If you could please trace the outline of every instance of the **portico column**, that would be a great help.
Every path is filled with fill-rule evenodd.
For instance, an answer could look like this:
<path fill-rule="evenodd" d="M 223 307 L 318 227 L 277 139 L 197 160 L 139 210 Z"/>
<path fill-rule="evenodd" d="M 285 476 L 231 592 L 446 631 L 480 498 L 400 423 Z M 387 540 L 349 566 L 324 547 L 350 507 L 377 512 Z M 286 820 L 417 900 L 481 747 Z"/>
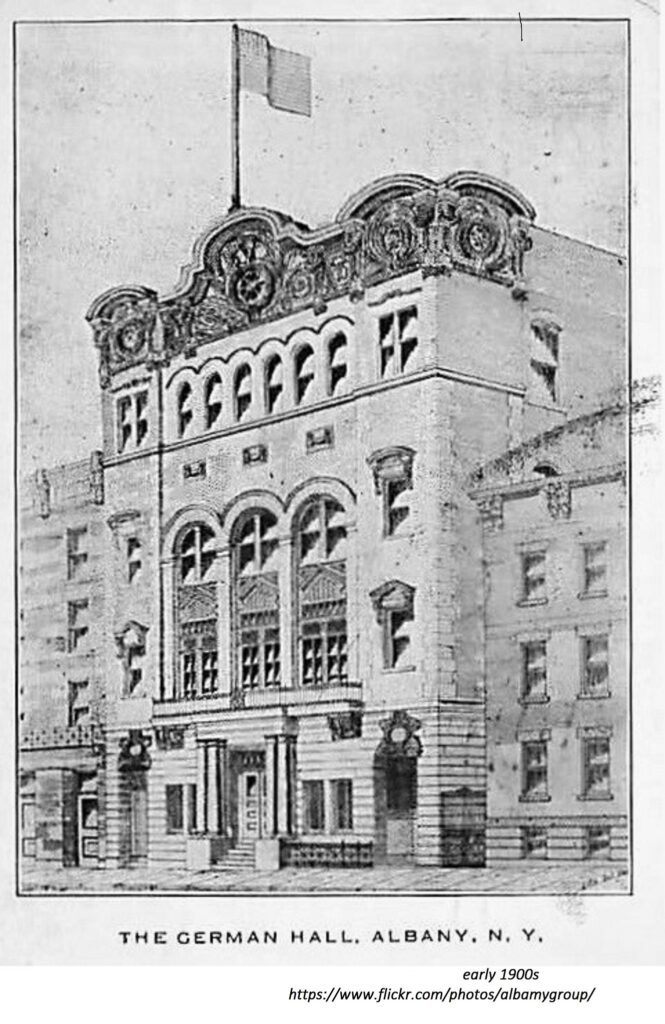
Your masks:
<path fill-rule="evenodd" d="M 278 826 L 277 830 L 279 834 L 292 835 L 295 829 L 295 737 L 288 735 L 278 736 Z"/>
<path fill-rule="evenodd" d="M 196 791 L 197 797 L 197 831 L 205 833 L 208 831 L 207 808 L 207 744 L 203 741 L 197 742 L 197 787 Z"/>
<path fill-rule="evenodd" d="M 279 765 L 278 758 L 278 736 L 265 736 L 266 750 L 266 795 L 267 801 L 266 816 L 267 832 L 268 836 L 274 836 L 278 834 L 279 817 L 278 806 Z"/>
<path fill-rule="evenodd" d="M 206 743 L 207 769 L 207 833 L 215 835 L 219 834 L 221 823 L 220 788 L 221 776 L 220 748 L 218 741 L 213 740 Z"/>

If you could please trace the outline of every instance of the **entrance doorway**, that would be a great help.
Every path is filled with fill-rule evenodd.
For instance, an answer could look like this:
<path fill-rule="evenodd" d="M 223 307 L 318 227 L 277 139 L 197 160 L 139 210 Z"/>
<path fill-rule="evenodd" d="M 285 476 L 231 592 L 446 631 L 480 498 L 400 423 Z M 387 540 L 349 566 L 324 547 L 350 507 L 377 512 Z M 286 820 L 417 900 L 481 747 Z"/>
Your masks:
<path fill-rule="evenodd" d="M 98 803 L 96 795 L 80 794 L 78 810 L 78 863 L 83 866 L 97 864 L 98 856 Z"/>
<path fill-rule="evenodd" d="M 264 771 L 246 771 L 238 775 L 239 839 L 244 840 L 256 840 L 266 833 L 265 819 L 266 811 L 266 776 Z"/>
<path fill-rule="evenodd" d="M 417 805 L 417 758 L 391 752 L 376 756 L 374 772 L 376 827 L 376 851 L 378 858 L 390 862 L 409 862 L 413 860 L 415 851 L 415 832 Z"/>

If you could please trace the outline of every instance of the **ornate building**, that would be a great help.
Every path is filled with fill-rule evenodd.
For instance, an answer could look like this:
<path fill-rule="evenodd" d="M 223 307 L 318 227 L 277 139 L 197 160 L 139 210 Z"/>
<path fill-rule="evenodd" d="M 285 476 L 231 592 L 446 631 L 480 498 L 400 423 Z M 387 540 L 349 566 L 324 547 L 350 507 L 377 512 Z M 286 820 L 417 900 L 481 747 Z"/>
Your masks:
<path fill-rule="evenodd" d="M 100 863 L 256 866 L 406 862 L 431 865 L 484 863 L 487 833 L 486 693 L 490 683 L 485 657 L 481 500 L 484 522 L 502 516 L 502 488 L 477 495 L 477 466 L 592 409 L 625 378 L 625 271 L 620 257 L 537 227 L 533 207 L 512 187 L 483 175 L 462 171 L 439 183 L 412 174 L 381 179 L 347 201 L 333 223 L 314 231 L 271 209 L 238 209 L 200 239 L 173 295 L 160 297 L 145 287 L 115 287 L 93 302 L 88 314 L 99 356 L 103 434 L 103 611 L 98 624 L 96 655 L 103 681 L 104 770 L 99 795 Z"/>

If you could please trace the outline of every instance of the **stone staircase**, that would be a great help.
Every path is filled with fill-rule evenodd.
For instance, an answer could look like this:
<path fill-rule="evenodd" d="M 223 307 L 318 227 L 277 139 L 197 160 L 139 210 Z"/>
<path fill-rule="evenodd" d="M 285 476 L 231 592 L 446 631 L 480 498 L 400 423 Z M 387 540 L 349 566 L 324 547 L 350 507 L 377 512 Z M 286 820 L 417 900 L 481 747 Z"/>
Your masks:
<path fill-rule="evenodd" d="M 223 860 L 215 865 L 216 870 L 228 870 L 241 871 L 255 868 L 255 840 L 251 839 L 244 839 L 238 841 L 235 847 L 229 850 L 226 854 Z"/>

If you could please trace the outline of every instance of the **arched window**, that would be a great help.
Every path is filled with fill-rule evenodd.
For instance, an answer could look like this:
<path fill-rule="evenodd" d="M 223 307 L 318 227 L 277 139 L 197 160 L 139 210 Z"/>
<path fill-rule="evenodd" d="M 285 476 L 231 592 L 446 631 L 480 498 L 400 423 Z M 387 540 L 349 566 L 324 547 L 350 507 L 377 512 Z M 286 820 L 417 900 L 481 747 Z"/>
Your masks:
<path fill-rule="evenodd" d="M 176 583 L 177 674 L 176 695 L 186 700 L 212 695 L 218 690 L 218 645 L 216 584 L 211 578 L 215 555 L 215 539 L 213 531 L 204 524 L 195 524 L 188 528 L 182 535 L 176 551 Z"/>
<path fill-rule="evenodd" d="M 265 378 L 265 398 L 266 412 L 269 414 L 279 411 L 282 403 L 283 385 L 283 377 L 282 362 L 278 354 L 273 354 L 266 361 L 264 370 Z"/>
<path fill-rule="evenodd" d="M 178 436 L 181 437 L 185 435 L 193 418 L 193 412 L 191 408 L 191 403 L 192 389 L 190 383 L 186 382 L 181 385 L 178 393 L 177 402 L 178 424 Z"/>
<path fill-rule="evenodd" d="M 216 425 L 220 418 L 222 410 L 222 382 L 219 374 L 216 372 L 210 375 L 206 380 L 204 392 L 205 414 L 206 429 L 210 429 Z"/>
<path fill-rule="evenodd" d="M 250 410 L 252 402 L 252 375 L 250 367 L 246 364 L 243 364 L 236 370 L 234 384 L 234 411 L 236 421 L 240 421 L 247 415 Z"/>
<path fill-rule="evenodd" d="M 301 686 L 323 686 L 344 685 L 348 679 L 346 600 L 346 552 L 347 530 L 344 510 L 338 502 L 329 497 L 318 497 L 308 504 L 297 521 L 296 551 L 297 566 L 299 674 Z"/>
<path fill-rule="evenodd" d="M 243 690 L 277 687 L 281 686 L 281 654 L 279 624 L 279 581 L 276 563 L 278 543 L 276 536 L 276 518 L 266 510 L 255 510 L 246 514 L 237 525 L 232 538 L 234 587 L 234 625 L 238 687 Z"/>
<path fill-rule="evenodd" d="M 347 339 L 343 333 L 339 333 L 330 339 L 327 346 L 328 358 L 328 391 L 329 395 L 333 396 L 340 390 L 347 375 Z"/>
<path fill-rule="evenodd" d="M 546 478 L 550 478 L 558 476 L 558 470 L 551 463 L 543 462 L 534 466 L 533 471 L 534 474 Z"/>
<path fill-rule="evenodd" d="M 295 357 L 295 392 L 296 404 L 300 404 L 311 390 L 314 382 L 314 352 L 310 345 L 302 345 L 298 350 Z"/>

